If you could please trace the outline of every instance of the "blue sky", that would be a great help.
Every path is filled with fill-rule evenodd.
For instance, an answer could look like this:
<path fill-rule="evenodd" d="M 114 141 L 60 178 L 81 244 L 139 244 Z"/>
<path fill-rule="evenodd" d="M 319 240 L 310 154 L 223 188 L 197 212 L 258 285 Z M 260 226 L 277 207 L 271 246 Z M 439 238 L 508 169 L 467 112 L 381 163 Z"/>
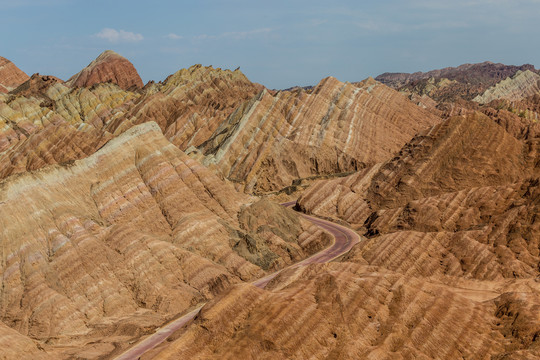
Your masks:
<path fill-rule="evenodd" d="M 315 84 L 324 77 L 332 75 L 343 81 L 356 81 L 385 72 L 414 72 L 489 60 L 509 64 L 531 63 L 540 67 L 539 26 L 540 0 L 413 0 L 405 1 L 389 0 L 369 1 L 327 0 L 249 1 L 243 0 L 155 1 L 91 0 L 0 0 L 0 55 L 10 59 L 26 73 L 50 74 L 66 79 L 77 72 L 106 49 L 112 49 L 128 58 L 136 67 L 144 81 L 160 80 L 180 69 L 197 63 L 232 69 L 239 67 L 251 80 L 273 88 Z"/>

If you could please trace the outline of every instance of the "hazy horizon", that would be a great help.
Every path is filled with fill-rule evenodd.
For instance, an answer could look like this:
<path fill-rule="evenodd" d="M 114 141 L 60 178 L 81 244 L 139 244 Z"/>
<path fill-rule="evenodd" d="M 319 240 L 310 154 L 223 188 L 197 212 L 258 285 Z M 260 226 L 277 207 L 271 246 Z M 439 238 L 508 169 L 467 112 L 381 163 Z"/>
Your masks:
<path fill-rule="evenodd" d="M 357 81 L 386 72 L 409 72 L 424 71 L 487 61 L 511 65 L 536 64 L 540 54 L 540 49 L 526 44 L 526 40 L 537 37 L 539 31 L 535 25 L 536 14 L 540 13 L 540 0 L 457 1 L 453 2 L 414 0 L 403 4 L 395 0 L 373 3 L 361 3 L 343 0 L 330 3 L 300 0 L 256 4 L 244 0 L 184 2 L 162 1 L 158 5 L 139 2 L 116 1 L 112 4 L 100 0 L 92 2 L 57 0 L 46 1 L 26 0 L 16 3 L 0 0 L 0 8 L 5 15 L 0 30 L 3 35 L 0 55 L 10 60 L 29 75 L 37 73 L 57 76 L 65 80 L 79 71 L 105 50 L 111 49 L 126 57 L 134 64 L 145 83 L 150 80 L 160 81 L 180 69 L 196 64 L 232 69 L 239 67 L 250 80 L 276 89 L 317 84 L 324 77 L 333 76 L 343 81 Z"/>

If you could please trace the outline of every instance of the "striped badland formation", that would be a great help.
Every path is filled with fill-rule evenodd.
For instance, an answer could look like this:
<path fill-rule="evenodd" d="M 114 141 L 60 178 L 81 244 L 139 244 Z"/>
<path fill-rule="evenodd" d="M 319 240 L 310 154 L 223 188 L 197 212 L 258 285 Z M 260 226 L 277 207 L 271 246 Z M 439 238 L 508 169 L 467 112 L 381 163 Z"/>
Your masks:
<path fill-rule="evenodd" d="M 52 76 L 27 76 L 6 60 L 0 68 L 0 231 L 1 237 L 0 358 L 113 358 L 163 324 L 207 302 L 196 318 L 142 358 L 272 358 L 295 359 L 312 358 L 375 359 L 536 358 L 540 356 L 539 183 L 538 97 L 533 66 L 511 67 L 491 63 L 475 64 L 433 72 L 428 76 L 389 75 L 387 84 L 399 88 L 402 93 L 370 78 L 355 84 L 328 77 L 312 88 L 275 91 L 251 82 L 240 72 L 196 65 L 177 72 L 161 82 L 143 85 L 132 63 L 109 50 L 65 83 Z M 301 260 L 331 244 L 331 236 L 291 211 L 260 195 L 319 175 L 331 178 L 316 181 L 299 196 L 297 209 L 348 225 L 364 236 L 348 253 L 330 263 L 288 268 L 261 289 L 250 282 Z M 470 100 L 479 94 L 487 98 L 479 103 Z"/>

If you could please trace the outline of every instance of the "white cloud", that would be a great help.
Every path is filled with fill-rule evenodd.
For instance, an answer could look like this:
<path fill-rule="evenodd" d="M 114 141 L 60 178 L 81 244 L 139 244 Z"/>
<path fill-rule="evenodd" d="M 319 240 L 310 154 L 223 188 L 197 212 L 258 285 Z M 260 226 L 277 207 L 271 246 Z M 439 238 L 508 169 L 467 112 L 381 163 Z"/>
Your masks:
<path fill-rule="evenodd" d="M 175 34 L 176 33 L 169 33 L 166 37 L 172 40 L 176 40 L 183 39 L 183 36 Z"/>
<path fill-rule="evenodd" d="M 110 28 L 105 28 L 95 35 L 95 36 L 113 43 L 120 42 L 137 42 L 142 40 L 145 38 L 140 34 L 139 34 L 122 30 L 118 30 Z"/>

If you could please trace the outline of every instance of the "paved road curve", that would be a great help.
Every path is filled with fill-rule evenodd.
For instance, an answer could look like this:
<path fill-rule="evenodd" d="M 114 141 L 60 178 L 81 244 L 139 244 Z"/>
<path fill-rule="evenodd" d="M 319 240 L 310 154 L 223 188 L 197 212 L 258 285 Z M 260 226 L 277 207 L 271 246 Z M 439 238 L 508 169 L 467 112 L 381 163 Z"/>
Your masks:
<path fill-rule="evenodd" d="M 315 263 L 323 263 L 328 262 L 340 256 L 350 250 L 359 240 L 359 235 L 350 229 L 329 221 L 302 214 L 303 217 L 332 234 L 335 240 L 333 245 L 321 251 L 302 261 L 287 268 L 294 268 Z M 173 333 L 182 327 L 196 316 L 203 305 L 200 307 L 160 328 L 156 332 L 140 342 L 116 358 L 115 360 L 130 360 L 137 359 L 149 350 L 160 344 L 164 341 Z M 253 282 L 253 285 L 263 289 L 268 283 L 283 270 L 280 270 Z M 295 201 L 281 204 L 288 207 L 295 205 Z"/>

